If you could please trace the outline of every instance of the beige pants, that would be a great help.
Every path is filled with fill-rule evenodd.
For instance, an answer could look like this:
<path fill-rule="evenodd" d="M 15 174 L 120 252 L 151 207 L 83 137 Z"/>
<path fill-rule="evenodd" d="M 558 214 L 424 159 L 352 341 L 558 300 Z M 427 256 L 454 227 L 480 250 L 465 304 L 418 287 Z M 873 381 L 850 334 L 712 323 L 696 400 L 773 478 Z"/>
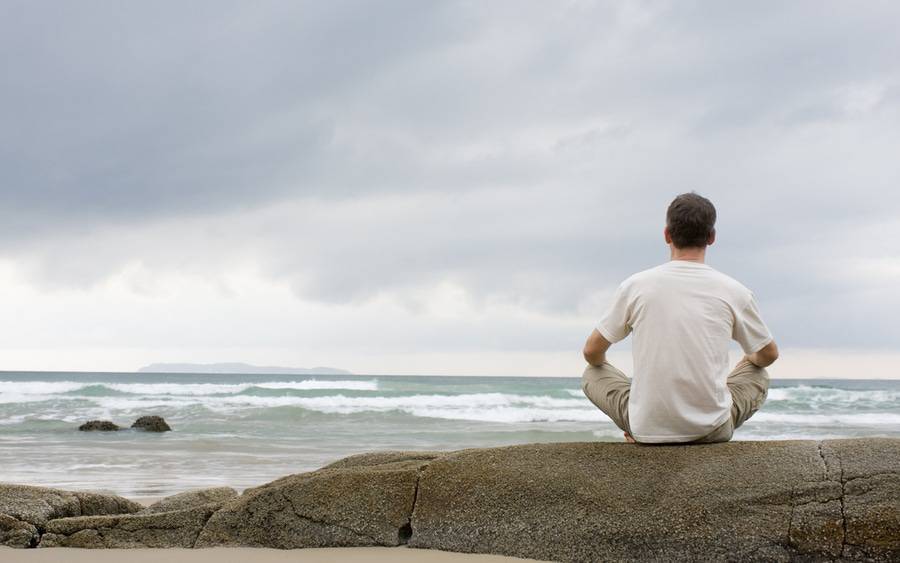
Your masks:
<path fill-rule="evenodd" d="M 734 431 L 755 413 L 762 405 L 766 399 L 769 382 L 769 378 L 765 369 L 758 367 L 746 360 L 742 360 L 728 376 L 727 384 L 732 396 L 733 403 L 729 419 L 706 436 L 694 441 L 698 443 L 723 442 L 730 440 Z M 611 418 L 620 429 L 630 433 L 628 406 L 630 391 L 630 380 L 625 374 L 607 362 L 600 366 L 588 366 L 582 377 L 583 391 L 590 401 Z"/>

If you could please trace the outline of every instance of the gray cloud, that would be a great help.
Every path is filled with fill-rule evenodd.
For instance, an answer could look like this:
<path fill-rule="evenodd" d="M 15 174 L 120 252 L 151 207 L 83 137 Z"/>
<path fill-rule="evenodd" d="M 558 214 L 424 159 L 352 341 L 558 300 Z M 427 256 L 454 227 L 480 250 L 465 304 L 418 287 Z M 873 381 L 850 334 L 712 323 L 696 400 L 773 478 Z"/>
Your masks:
<path fill-rule="evenodd" d="M 7 2 L 0 10 L 0 48 L 7 71 L 0 78 L 0 254 L 28 265 L 35 283 L 51 287 L 95 284 L 130 261 L 214 277 L 238 259 L 254 263 L 265 276 L 289 282 L 300 297 L 332 303 L 360 302 L 387 293 L 401 300 L 405 293 L 450 279 L 482 302 L 505 302 L 556 316 L 582 311 L 593 292 L 610 288 L 627 274 L 666 259 L 660 232 L 665 206 L 674 194 L 693 189 L 710 196 L 720 209 L 719 239 L 709 261 L 755 289 L 779 338 L 794 346 L 898 346 L 900 334 L 884 312 L 900 305 L 887 286 L 896 278 L 872 269 L 852 275 L 858 261 L 898 260 L 897 250 L 880 242 L 900 235 L 897 148 L 900 144 L 900 41 L 893 28 L 900 11 L 894 4 L 796 3 L 791 4 L 439 2 L 199 3 L 39 5 Z"/>

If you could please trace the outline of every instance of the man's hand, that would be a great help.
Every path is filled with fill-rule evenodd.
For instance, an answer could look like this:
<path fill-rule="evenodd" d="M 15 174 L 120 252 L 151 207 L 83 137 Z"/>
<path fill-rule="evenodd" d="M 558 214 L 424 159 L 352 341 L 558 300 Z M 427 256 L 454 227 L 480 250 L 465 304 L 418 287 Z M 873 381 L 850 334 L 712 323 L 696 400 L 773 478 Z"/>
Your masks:
<path fill-rule="evenodd" d="M 758 351 L 744 356 L 744 360 L 748 361 L 758 367 L 763 368 L 768 367 L 778 359 L 779 355 L 777 346 L 774 340 Z"/>
<path fill-rule="evenodd" d="M 612 344 L 595 329 L 588 338 L 583 350 L 584 359 L 591 365 L 596 366 L 601 366 L 605 361 L 605 353 Z"/>

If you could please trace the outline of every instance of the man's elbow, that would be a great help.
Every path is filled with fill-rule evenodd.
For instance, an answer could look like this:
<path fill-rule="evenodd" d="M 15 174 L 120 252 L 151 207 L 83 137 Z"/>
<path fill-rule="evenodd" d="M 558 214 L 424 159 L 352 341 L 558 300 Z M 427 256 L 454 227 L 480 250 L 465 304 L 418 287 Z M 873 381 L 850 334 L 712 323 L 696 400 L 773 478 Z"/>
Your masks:
<path fill-rule="evenodd" d="M 765 349 L 767 350 L 767 358 L 770 364 L 775 362 L 779 357 L 779 351 L 776 344 L 773 340 Z"/>
<path fill-rule="evenodd" d="M 604 364 L 606 359 L 605 356 L 606 351 L 610 347 L 610 343 L 595 329 L 588 338 L 583 348 L 583 355 L 588 364 L 595 366 L 600 366 Z"/>
<path fill-rule="evenodd" d="M 779 358 L 779 351 L 776 343 L 773 341 L 757 352 L 756 356 L 758 359 L 760 367 L 766 367 L 774 363 Z"/>
<path fill-rule="evenodd" d="M 605 361 L 605 354 L 598 350 L 587 347 L 583 348 L 583 354 L 585 361 L 589 364 L 593 366 L 598 366 L 602 365 Z"/>

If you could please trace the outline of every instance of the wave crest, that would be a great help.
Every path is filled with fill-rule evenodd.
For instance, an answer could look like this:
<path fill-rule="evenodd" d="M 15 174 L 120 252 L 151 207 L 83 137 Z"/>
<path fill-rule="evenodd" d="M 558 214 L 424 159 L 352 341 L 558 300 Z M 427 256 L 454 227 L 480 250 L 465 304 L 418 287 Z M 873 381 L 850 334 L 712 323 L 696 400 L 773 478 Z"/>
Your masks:
<path fill-rule="evenodd" d="M 308 379 L 299 381 L 244 382 L 235 384 L 213 383 L 123 383 L 118 382 L 30 381 L 22 382 L 0 381 L 0 403 L 31 402 L 54 399 L 126 394 L 144 396 L 192 396 L 196 397 L 239 394 L 255 388 L 259 389 L 304 391 L 317 390 L 335 390 L 378 391 L 378 380 L 332 380 Z"/>

